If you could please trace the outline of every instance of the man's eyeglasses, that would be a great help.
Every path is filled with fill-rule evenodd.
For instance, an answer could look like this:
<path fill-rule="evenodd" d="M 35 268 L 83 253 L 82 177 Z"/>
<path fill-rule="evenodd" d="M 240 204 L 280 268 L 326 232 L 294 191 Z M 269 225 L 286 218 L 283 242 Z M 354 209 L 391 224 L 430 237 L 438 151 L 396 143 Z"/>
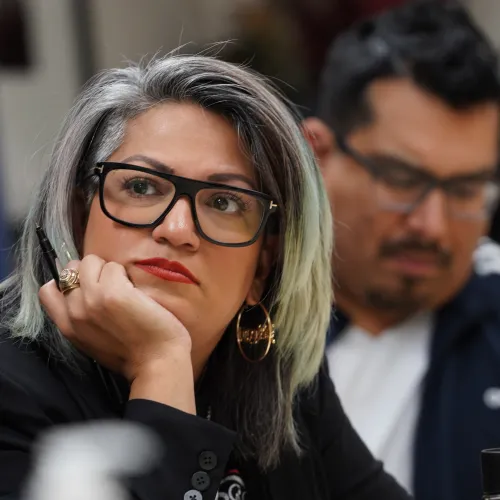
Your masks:
<path fill-rule="evenodd" d="M 404 213 L 411 213 L 435 189 L 441 190 L 446 196 L 448 209 L 451 216 L 461 219 L 480 220 L 488 217 L 495 209 L 500 192 L 498 181 L 495 177 L 496 173 L 487 171 L 469 175 L 444 178 L 438 178 L 427 172 L 381 158 L 364 156 L 350 147 L 343 137 L 337 135 L 336 139 L 339 149 L 372 175 L 377 183 L 377 199 L 381 208 L 385 210 Z"/>
<path fill-rule="evenodd" d="M 219 245 L 231 247 L 239 247 L 251 245 L 258 239 L 270 215 L 277 210 L 277 206 L 268 195 L 256 191 L 220 184 L 195 180 L 161 172 L 147 168 L 122 163 L 102 162 L 95 167 L 93 174 L 99 178 L 99 196 L 101 208 L 104 214 L 111 219 L 126 226 L 138 228 L 153 228 L 160 225 L 180 197 L 187 197 L 190 201 L 193 219 L 199 234 L 206 240 Z"/>

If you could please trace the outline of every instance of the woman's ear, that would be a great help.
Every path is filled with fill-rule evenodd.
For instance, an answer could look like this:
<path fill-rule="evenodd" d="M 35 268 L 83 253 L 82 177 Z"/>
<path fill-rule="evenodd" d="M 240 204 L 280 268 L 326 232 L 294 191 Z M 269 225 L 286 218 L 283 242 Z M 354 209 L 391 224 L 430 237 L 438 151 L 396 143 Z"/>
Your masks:
<path fill-rule="evenodd" d="M 336 151 L 336 143 L 334 135 L 332 131 L 328 126 L 328 125 L 318 118 L 314 117 L 310 117 L 303 120 L 302 125 L 303 134 L 313 151 L 316 158 L 321 166 L 325 159 Z"/>
<path fill-rule="evenodd" d="M 254 279 L 246 298 L 246 304 L 251 306 L 257 304 L 261 301 L 266 290 L 268 279 L 276 259 L 278 244 L 278 236 L 267 234 L 264 239 L 259 258 L 259 261 Z"/>

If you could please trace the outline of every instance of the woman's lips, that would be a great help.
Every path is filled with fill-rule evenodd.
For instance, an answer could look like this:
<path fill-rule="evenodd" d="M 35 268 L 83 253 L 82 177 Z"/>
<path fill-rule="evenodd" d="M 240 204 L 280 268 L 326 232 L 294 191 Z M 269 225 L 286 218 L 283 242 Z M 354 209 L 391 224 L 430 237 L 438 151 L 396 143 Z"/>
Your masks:
<path fill-rule="evenodd" d="M 199 284 L 198 280 L 188 269 L 178 262 L 160 258 L 155 258 L 151 259 L 148 259 L 136 262 L 135 265 L 146 272 L 164 280 L 188 284 Z"/>

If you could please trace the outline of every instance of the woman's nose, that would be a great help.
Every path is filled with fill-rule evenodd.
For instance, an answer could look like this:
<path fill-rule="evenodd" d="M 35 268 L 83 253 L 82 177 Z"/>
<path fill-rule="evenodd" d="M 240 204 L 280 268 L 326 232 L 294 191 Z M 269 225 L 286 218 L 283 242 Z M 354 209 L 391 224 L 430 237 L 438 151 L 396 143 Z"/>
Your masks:
<path fill-rule="evenodd" d="M 176 202 L 162 222 L 152 231 L 153 238 L 157 241 L 167 241 L 173 246 L 186 246 L 194 250 L 198 249 L 200 243 L 200 239 L 195 225 L 189 200 L 185 198 L 179 198 Z"/>

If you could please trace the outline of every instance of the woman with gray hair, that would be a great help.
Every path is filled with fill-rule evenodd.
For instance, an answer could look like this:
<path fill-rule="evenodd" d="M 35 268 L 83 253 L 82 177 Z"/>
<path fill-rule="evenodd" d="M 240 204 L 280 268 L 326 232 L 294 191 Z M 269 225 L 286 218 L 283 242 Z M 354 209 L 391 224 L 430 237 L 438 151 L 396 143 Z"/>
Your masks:
<path fill-rule="evenodd" d="M 129 482 L 134 498 L 154 500 L 231 498 L 236 490 L 247 499 L 398 499 L 408 497 L 365 449 L 344 415 L 322 362 L 332 300 L 330 265 L 332 239 L 329 206 L 315 162 L 302 137 L 296 116 L 265 81 L 245 69 L 204 56 L 172 56 L 137 66 L 103 72 L 88 85 L 72 109 L 57 141 L 50 164 L 26 221 L 20 245 L 20 266 L 1 286 L 0 399 L 0 496 L 18 493 L 30 470 L 33 441 L 47 429 L 61 424 L 113 418 L 136 423 L 154 433 L 164 450 L 155 470 Z M 73 257 L 55 283 L 36 239 L 36 224 L 44 226 L 61 262 L 67 253 Z"/>

